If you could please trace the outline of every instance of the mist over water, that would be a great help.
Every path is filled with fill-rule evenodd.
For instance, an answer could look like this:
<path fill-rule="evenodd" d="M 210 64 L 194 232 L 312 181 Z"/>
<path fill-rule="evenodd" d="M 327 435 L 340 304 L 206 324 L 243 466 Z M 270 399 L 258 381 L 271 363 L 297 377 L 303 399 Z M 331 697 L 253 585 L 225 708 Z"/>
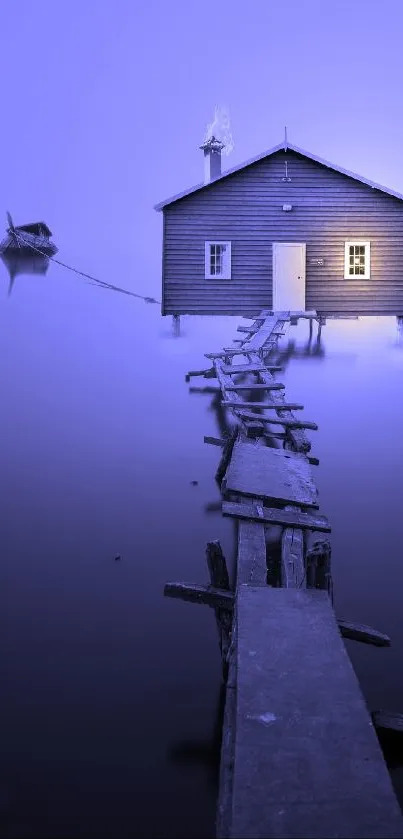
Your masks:
<path fill-rule="evenodd" d="M 3 408 L 0 448 L 2 656 L 6 666 L 2 701 L 1 816 L 6 837 L 213 836 L 219 735 L 220 665 L 215 622 L 209 609 L 162 598 L 166 580 L 207 581 L 205 542 L 219 538 L 234 574 L 235 528 L 214 509 L 221 497 L 214 476 L 220 449 L 203 444 L 203 436 L 222 433 L 212 394 L 190 394 L 185 372 L 209 365 L 203 354 L 231 344 L 239 320 L 232 318 L 183 318 L 181 337 L 173 338 L 171 321 L 160 317 L 159 308 L 88 284 L 52 264 L 45 275 L 19 274 L 8 297 L 9 273 L 3 268 L 0 275 L 0 386 Z M 403 574 L 400 559 L 400 430 L 403 345 L 394 318 L 365 318 L 347 321 L 328 321 L 318 343 L 316 323 L 310 343 L 307 321 L 290 328 L 278 346 L 287 398 L 305 404 L 304 417 L 319 424 L 319 432 L 309 432 L 320 464 L 314 468 L 321 510 L 332 522 L 332 559 L 336 612 L 340 617 L 371 624 L 391 635 L 392 649 L 380 650 L 346 642 L 370 708 L 403 708 L 403 682 L 400 665 L 403 643 L 399 595 Z M 402 772 L 398 760 L 392 776 L 402 795 Z M 103 275 L 114 276 L 112 260 Z"/>

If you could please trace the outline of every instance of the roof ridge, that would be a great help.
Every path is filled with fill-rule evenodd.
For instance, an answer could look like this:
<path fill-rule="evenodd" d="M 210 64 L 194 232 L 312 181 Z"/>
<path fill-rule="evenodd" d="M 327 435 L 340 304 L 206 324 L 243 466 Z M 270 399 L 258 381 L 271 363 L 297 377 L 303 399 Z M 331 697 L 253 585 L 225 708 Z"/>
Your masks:
<path fill-rule="evenodd" d="M 210 183 L 206 184 L 202 182 L 161 202 L 154 207 L 155 211 L 160 211 L 165 207 L 181 199 L 210 186 L 243 169 L 266 158 L 271 156 L 279 151 L 287 152 L 292 151 L 319 164 L 362 183 L 372 188 L 378 190 L 399 200 L 403 200 L 403 194 L 389 188 L 381 185 L 366 178 L 323 159 L 292 144 L 287 141 L 287 149 L 284 148 L 284 141 L 270 149 L 242 163 L 223 172 L 220 177 L 216 178 Z"/>

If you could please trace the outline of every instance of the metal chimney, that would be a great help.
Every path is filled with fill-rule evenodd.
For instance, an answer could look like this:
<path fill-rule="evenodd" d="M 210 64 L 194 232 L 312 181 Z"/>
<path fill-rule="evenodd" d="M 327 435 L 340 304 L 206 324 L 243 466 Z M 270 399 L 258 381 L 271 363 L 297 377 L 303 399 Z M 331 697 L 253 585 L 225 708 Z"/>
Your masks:
<path fill-rule="evenodd" d="M 213 135 L 199 147 L 204 150 L 204 183 L 207 184 L 215 180 L 221 176 L 221 153 L 225 144 L 219 140 Z"/>

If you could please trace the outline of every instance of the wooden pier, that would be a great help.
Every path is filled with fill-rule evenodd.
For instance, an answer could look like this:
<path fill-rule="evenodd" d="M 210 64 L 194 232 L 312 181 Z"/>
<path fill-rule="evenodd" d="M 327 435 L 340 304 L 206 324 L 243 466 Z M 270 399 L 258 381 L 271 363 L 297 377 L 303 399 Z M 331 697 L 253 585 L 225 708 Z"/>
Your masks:
<path fill-rule="evenodd" d="M 403 838 L 403 820 L 375 730 L 376 721 L 385 726 L 394 718 L 369 713 L 343 641 L 343 636 L 379 646 L 390 645 L 390 638 L 377 630 L 335 617 L 332 595 L 330 524 L 320 512 L 312 467 L 319 462 L 311 454 L 307 430 L 317 430 L 316 424 L 293 414 L 304 406 L 285 400 L 284 386 L 273 377 L 280 369 L 274 358 L 278 338 L 300 318 L 317 319 L 315 312 L 262 312 L 252 324 L 237 328 L 244 336 L 240 347 L 207 354 L 213 366 L 187 375 L 217 378 L 223 405 L 236 418 L 225 439 L 205 438 L 206 442 L 221 446 L 221 457 L 216 476 L 223 496 L 222 513 L 238 521 L 237 577 L 235 591 L 231 591 L 226 564 L 220 545 L 214 541 L 206 547 L 210 584 L 168 583 L 164 594 L 215 608 L 226 689 L 216 834 L 219 839 L 254 839 L 258 837 L 280 837 Z M 278 560 L 268 562 L 268 537 L 275 527 L 278 534 Z M 242 396 L 259 392 L 258 402 L 249 401 Z"/>

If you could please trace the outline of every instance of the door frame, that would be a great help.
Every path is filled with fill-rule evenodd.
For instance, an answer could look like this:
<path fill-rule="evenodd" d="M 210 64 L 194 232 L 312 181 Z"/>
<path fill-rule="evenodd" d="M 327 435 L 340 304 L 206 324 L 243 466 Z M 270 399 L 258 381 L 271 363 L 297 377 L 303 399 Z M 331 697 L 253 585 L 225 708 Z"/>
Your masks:
<path fill-rule="evenodd" d="M 304 298 L 304 304 L 302 310 L 306 310 L 306 242 L 272 242 L 272 305 L 273 311 L 276 311 L 275 306 L 275 298 L 278 286 L 276 276 L 276 257 L 279 247 L 297 246 L 301 249 L 303 260 L 303 266 Z"/>

